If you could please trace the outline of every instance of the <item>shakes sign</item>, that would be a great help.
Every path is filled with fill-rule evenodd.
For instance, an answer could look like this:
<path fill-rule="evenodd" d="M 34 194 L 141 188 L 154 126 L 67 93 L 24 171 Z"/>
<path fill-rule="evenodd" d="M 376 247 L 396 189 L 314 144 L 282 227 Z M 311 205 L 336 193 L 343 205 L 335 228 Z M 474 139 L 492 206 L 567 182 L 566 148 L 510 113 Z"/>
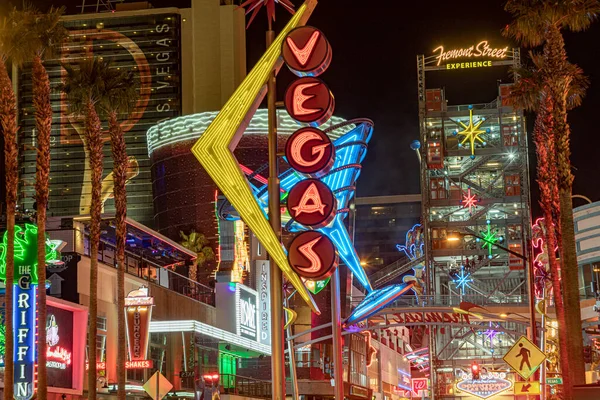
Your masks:
<path fill-rule="evenodd" d="M 150 363 L 146 361 L 146 357 L 149 341 L 149 327 L 151 318 L 153 303 L 153 298 L 149 296 L 147 287 L 141 287 L 140 289 L 131 291 L 125 299 L 125 313 L 128 338 L 129 356 L 128 368 L 147 368 Z"/>
<path fill-rule="evenodd" d="M 238 284 L 236 287 L 236 316 L 237 334 L 243 337 L 250 339 L 254 341 L 258 341 L 258 312 L 257 305 L 258 299 L 257 292 L 247 287 Z"/>

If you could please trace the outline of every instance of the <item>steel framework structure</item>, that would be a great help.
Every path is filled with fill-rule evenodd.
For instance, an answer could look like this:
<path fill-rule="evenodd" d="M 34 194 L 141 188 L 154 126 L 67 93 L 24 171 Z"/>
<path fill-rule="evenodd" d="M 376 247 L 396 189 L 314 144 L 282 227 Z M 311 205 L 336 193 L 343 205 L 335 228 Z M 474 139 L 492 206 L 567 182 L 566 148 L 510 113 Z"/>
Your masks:
<path fill-rule="evenodd" d="M 530 259 L 530 200 L 526 127 L 522 111 L 512 108 L 508 100 L 511 84 L 500 84 L 497 98 L 487 104 L 447 105 L 444 89 L 427 89 L 426 84 L 426 72 L 447 69 L 444 65 L 439 66 L 434 56 L 418 55 L 417 59 L 421 168 L 421 185 L 423 222 L 425 241 L 425 292 L 428 297 L 449 296 L 479 298 L 478 304 L 528 304 L 527 276 L 528 266 L 524 258 Z M 507 346 L 499 338 L 495 343 L 482 335 L 476 335 L 461 328 L 450 328 L 442 332 L 432 330 L 428 338 L 431 364 L 432 398 L 454 398 L 444 380 L 436 381 L 436 370 L 455 366 L 467 359 L 498 367 Z M 491 66 L 520 67 L 520 49 L 508 50 L 504 59 L 491 62 Z M 493 245 L 494 242 L 523 256 L 517 257 Z"/>

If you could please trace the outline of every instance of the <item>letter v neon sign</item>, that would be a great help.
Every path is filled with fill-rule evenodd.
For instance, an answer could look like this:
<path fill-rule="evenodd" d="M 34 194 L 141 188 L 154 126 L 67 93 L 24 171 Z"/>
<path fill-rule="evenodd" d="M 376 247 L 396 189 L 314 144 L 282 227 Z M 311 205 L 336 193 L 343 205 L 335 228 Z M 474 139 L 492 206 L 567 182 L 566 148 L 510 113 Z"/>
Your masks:
<path fill-rule="evenodd" d="M 286 40 L 293 54 L 296 59 L 302 66 L 306 66 L 307 63 L 312 53 L 320 35 L 320 31 L 315 31 L 311 36 L 303 48 L 299 48 L 294 41 L 294 40 L 289 37 Z"/>

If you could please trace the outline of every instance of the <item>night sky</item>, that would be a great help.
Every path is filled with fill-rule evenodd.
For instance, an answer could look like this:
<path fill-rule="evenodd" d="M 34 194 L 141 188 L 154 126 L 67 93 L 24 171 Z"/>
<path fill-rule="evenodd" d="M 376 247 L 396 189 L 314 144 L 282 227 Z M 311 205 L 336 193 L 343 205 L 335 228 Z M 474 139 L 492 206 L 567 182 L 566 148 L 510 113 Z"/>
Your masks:
<path fill-rule="evenodd" d="M 474 1 L 411 1 L 409 8 L 404 1 L 321 0 L 308 23 L 323 30 L 334 50 L 332 64 L 322 77 L 330 87 L 336 99 L 336 114 L 345 118 L 366 117 L 375 121 L 375 130 L 358 184 L 358 196 L 420 193 L 417 156 L 409 147 L 410 142 L 419 136 L 418 130 L 416 54 L 431 54 L 435 47 L 443 44 L 445 48 L 466 47 L 487 39 L 492 47 L 515 46 L 500 35 L 500 31 L 511 19 L 503 9 L 503 0 Z M 590 78 L 592 83 L 582 106 L 571 112 L 569 120 L 572 128 L 572 160 L 575 176 L 573 193 L 585 195 L 594 201 L 600 200 L 600 185 L 597 177 L 599 130 L 595 124 L 594 114 L 600 106 L 600 64 L 594 60 L 600 35 L 600 22 L 596 22 L 587 32 L 565 35 L 570 62 L 579 64 Z M 429 72 L 427 88 L 444 86 L 449 104 L 485 103 L 494 100 L 497 94 L 496 79 L 508 81 L 507 71 L 502 67 L 476 70 L 443 71 L 434 76 Z M 264 50 L 264 32 L 267 26 L 264 9 L 249 29 L 247 36 L 248 68 L 252 67 Z M 77 13 L 82 0 L 32 0 L 42 11 L 50 5 L 66 5 L 69 13 Z M 189 7 L 190 0 L 153 0 L 154 8 L 166 6 Z M 283 69 L 278 78 L 280 100 L 287 83 L 293 78 L 290 72 Z M 282 8 L 278 13 L 275 29 L 279 30 L 290 17 Z M 531 175 L 535 177 L 535 155 L 532 147 L 529 152 Z M 536 185 L 533 181 L 532 203 L 537 203 Z M 586 203 L 575 199 L 574 206 Z M 293 0 L 297 7 L 301 0 Z M 533 114 L 529 119 L 529 126 L 533 120 Z M 96 0 L 85 0 L 90 4 Z"/>

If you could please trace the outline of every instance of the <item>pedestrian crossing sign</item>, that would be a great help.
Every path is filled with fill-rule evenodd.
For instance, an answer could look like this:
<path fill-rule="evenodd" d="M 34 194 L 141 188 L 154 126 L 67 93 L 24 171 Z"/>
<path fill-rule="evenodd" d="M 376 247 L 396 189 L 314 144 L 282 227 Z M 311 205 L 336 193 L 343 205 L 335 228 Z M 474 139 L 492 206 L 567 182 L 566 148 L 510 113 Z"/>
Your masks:
<path fill-rule="evenodd" d="M 524 336 L 521 336 L 517 342 L 513 346 L 502 359 L 522 377 L 522 378 L 527 379 L 535 372 L 546 359 L 546 355 L 532 342 Z"/>

